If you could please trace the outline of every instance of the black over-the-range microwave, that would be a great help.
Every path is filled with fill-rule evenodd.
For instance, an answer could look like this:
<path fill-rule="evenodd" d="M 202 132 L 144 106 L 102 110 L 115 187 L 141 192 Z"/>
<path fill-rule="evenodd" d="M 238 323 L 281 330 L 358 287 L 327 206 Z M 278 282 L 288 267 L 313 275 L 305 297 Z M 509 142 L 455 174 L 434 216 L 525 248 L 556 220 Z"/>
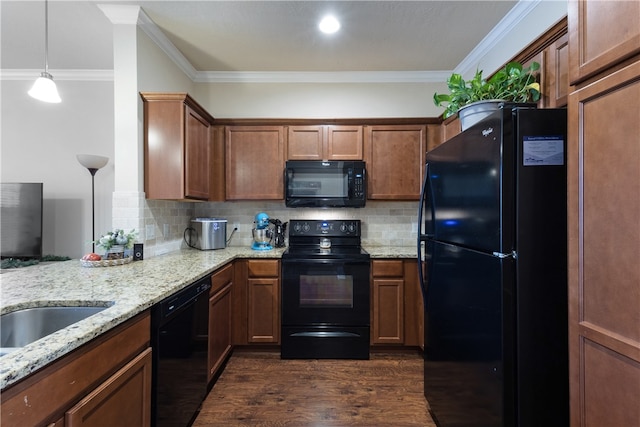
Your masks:
<path fill-rule="evenodd" d="M 298 161 L 287 161 L 284 174 L 285 198 L 286 207 L 364 207 L 366 202 L 366 187 L 367 189 L 365 162 L 361 161 L 325 161 L 302 160 Z"/>

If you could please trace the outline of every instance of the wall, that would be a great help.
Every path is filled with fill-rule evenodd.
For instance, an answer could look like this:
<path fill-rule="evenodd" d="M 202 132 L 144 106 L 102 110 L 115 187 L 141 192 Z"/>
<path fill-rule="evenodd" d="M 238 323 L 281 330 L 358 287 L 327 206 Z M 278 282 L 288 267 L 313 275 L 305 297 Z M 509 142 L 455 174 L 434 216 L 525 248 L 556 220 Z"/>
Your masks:
<path fill-rule="evenodd" d="M 56 80 L 63 102 L 59 104 L 47 104 L 30 97 L 26 94 L 39 74 L 35 73 L 32 79 L 18 80 L 1 80 L 2 105 L 1 112 L 1 170 L 0 179 L 4 182 L 43 182 L 44 197 L 43 228 L 43 254 L 78 258 L 91 251 L 91 174 L 77 162 L 76 154 L 95 154 L 109 157 L 109 163 L 95 174 L 95 221 L 96 237 L 110 229 L 112 221 L 112 205 L 111 196 L 114 190 L 114 162 L 113 81 L 80 81 Z"/>
<path fill-rule="evenodd" d="M 195 91 L 203 101 L 203 105 L 215 118 L 365 118 L 404 117 L 436 117 L 442 113 L 442 108 L 436 107 L 433 102 L 433 92 L 446 90 L 446 83 L 437 83 L 200 83 L 196 84 Z"/>

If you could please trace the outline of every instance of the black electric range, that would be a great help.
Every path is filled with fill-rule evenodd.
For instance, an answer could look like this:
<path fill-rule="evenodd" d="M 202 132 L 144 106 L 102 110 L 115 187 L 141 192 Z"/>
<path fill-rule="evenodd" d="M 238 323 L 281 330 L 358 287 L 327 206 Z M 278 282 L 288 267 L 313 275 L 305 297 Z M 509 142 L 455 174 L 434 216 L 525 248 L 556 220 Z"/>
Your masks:
<path fill-rule="evenodd" d="M 289 359 L 308 359 L 325 358 L 348 359 L 369 359 L 370 313 L 369 292 L 370 255 L 361 248 L 361 222 L 357 220 L 290 220 L 289 247 L 282 256 L 282 320 L 281 357 Z"/>

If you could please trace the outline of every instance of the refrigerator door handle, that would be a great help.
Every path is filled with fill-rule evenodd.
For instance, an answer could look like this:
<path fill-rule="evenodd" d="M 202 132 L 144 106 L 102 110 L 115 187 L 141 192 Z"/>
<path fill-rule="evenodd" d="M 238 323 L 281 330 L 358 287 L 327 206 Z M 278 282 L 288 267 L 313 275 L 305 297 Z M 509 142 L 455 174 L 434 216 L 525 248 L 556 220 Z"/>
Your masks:
<path fill-rule="evenodd" d="M 423 216 L 425 205 L 425 201 L 429 200 L 429 212 L 431 216 L 431 225 L 435 219 L 435 212 L 433 204 L 433 197 L 427 197 L 432 194 L 430 186 L 430 167 L 429 163 L 425 163 L 425 173 L 419 202 L 418 217 L 418 244 L 420 247 L 420 242 L 427 238 L 433 238 L 433 230 L 424 230 Z M 425 234 L 424 231 L 432 231 L 428 234 Z"/>
<path fill-rule="evenodd" d="M 513 259 L 517 259 L 517 253 L 515 250 L 510 253 L 493 252 L 492 255 L 501 259 L 512 257 Z"/>
<path fill-rule="evenodd" d="M 426 245 L 426 239 L 432 236 L 423 234 L 423 214 L 425 202 L 430 181 L 429 179 L 430 171 L 429 163 L 425 163 L 425 173 L 420 198 L 418 212 L 418 236 L 417 240 L 418 278 L 423 298 L 423 302 L 426 307 L 426 291 L 425 280 L 423 270 L 423 263 L 427 261 L 423 259 L 422 255 L 423 253 L 423 244 Z M 433 204 L 431 201 L 430 206 L 430 212 L 432 219 L 431 223 L 433 224 L 434 212 Z"/>

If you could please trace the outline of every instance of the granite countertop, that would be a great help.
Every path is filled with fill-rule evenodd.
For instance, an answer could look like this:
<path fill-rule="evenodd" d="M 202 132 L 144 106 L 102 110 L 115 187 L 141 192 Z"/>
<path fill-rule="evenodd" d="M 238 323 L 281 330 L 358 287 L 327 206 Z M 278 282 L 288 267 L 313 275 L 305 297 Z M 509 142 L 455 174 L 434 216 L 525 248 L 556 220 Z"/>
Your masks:
<path fill-rule="evenodd" d="M 33 307 L 79 305 L 107 306 L 108 308 L 90 317 L 58 331 L 15 351 L 0 357 L 0 390 L 5 388 L 143 311 L 204 276 L 211 273 L 236 258 L 280 258 L 284 250 L 256 251 L 243 247 L 229 247 L 221 250 L 205 251 L 186 249 L 119 266 L 94 268 L 82 267 L 79 260 L 72 260 L 3 271 L 0 277 L 1 289 L 0 314 Z M 373 258 L 416 258 L 415 248 L 403 247 L 373 247 L 364 247 Z"/>
<path fill-rule="evenodd" d="M 380 258 L 417 258 L 417 246 L 371 246 L 365 245 L 364 248 L 370 255 L 371 259 Z"/>

